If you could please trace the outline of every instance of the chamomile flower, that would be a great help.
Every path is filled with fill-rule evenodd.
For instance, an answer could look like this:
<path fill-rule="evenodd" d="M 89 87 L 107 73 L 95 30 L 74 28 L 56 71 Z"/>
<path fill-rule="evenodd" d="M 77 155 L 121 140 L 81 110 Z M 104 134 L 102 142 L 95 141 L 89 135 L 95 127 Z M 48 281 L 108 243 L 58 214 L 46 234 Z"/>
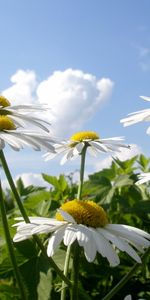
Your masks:
<path fill-rule="evenodd" d="M 45 105 L 11 105 L 11 104 L 8 99 L 3 96 L 0 96 L 0 115 L 4 116 L 6 115 L 10 118 L 17 128 L 20 127 L 26 127 L 28 124 L 31 125 L 38 127 L 45 131 L 49 132 L 48 125 L 50 125 L 50 123 L 45 120 L 40 118 L 37 115 L 36 117 L 36 113 L 41 112 L 47 111 L 48 107 Z M 47 126 L 47 127 L 43 124 L 44 122 Z"/>
<path fill-rule="evenodd" d="M 63 164 L 67 161 L 75 158 L 79 155 L 80 155 L 84 147 L 86 146 L 91 155 L 95 155 L 100 152 L 106 153 L 107 152 L 120 152 L 120 148 L 124 147 L 125 148 L 129 148 L 129 145 L 125 145 L 121 142 L 124 140 L 122 137 L 114 137 L 105 139 L 101 139 L 97 133 L 92 131 L 86 131 L 84 132 L 78 132 L 71 136 L 69 140 L 64 140 L 61 142 L 54 145 L 56 154 L 54 154 L 47 152 L 44 156 L 45 160 L 48 160 L 53 158 L 57 155 L 63 153 L 64 155 L 61 161 L 61 164 Z"/>
<path fill-rule="evenodd" d="M 121 124 L 122 122 L 124 127 L 128 126 L 144 121 L 150 121 L 150 109 L 146 109 L 142 110 L 128 114 L 129 117 L 125 118 L 120 120 Z M 139 97 L 147 101 L 150 101 L 150 97 L 141 96 Z M 150 127 L 148 127 L 147 132 L 147 134 L 150 134 Z"/>
<path fill-rule="evenodd" d="M 94 261 L 97 253 L 99 253 L 108 260 L 111 266 L 117 266 L 120 262 L 118 254 L 118 249 L 116 252 L 115 248 L 117 248 L 121 251 L 125 252 L 137 262 L 141 263 L 140 257 L 135 250 L 136 249 L 143 254 L 145 248 L 150 247 L 150 235 L 144 231 L 131 226 L 116 224 L 110 224 L 103 208 L 92 201 L 81 201 L 76 199 L 65 203 L 58 210 L 54 219 L 50 218 L 36 217 L 29 217 L 31 223 L 25 223 L 22 218 L 17 218 L 20 222 L 12 226 L 17 226 L 17 232 L 13 239 L 14 242 L 18 242 L 30 238 L 33 234 L 50 233 L 52 234 L 48 240 L 47 253 L 50 258 L 56 252 L 62 241 L 66 247 L 73 244 L 76 239 L 80 247 L 83 247 L 85 256 L 88 262 Z"/>
<path fill-rule="evenodd" d="M 138 176 L 138 181 L 135 183 L 138 185 L 145 183 L 149 181 L 150 181 L 150 172 L 146 172 L 148 173 L 142 173 L 139 175 Z"/>
<path fill-rule="evenodd" d="M 25 146 L 30 146 L 34 149 L 37 150 L 41 150 L 42 148 L 49 149 L 49 151 L 54 152 L 55 152 L 54 147 L 50 144 L 55 142 L 57 141 L 51 138 L 50 138 L 49 134 L 45 133 L 35 132 L 31 130 L 23 130 L 19 127 L 24 127 L 26 122 L 26 121 L 39 127 L 48 131 L 45 126 L 41 125 L 40 123 L 40 119 L 35 118 L 27 115 L 28 108 L 31 113 L 32 108 L 34 112 L 34 107 L 23 106 L 18 106 L 11 108 L 7 99 L 2 96 L 0 96 L 0 150 L 4 148 L 6 143 L 10 146 L 15 150 L 19 150 Z M 21 110 L 25 110 L 26 114 L 18 112 L 17 111 L 21 111 L 19 107 L 21 107 Z M 40 108 L 37 109 L 40 110 Z M 16 111 L 15 110 L 16 107 Z"/>

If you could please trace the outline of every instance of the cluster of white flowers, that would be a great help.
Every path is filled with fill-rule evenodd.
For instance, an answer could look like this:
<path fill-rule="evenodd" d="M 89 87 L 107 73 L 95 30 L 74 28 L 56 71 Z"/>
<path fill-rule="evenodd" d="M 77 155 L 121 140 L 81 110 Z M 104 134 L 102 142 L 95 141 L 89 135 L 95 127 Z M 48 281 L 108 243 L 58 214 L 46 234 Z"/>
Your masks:
<path fill-rule="evenodd" d="M 67 247 L 77 240 L 79 246 L 83 247 L 85 256 L 89 263 L 95 259 L 97 252 L 107 259 L 112 267 L 119 264 L 119 257 L 115 248 L 125 252 L 136 261 L 140 264 L 141 260 L 135 249 L 142 253 L 150 246 L 150 235 L 142 230 L 130 226 L 119 224 L 109 224 L 105 213 L 102 208 L 92 201 L 87 201 L 73 200 L 64 204 L 58 211 L 55 219 L 38 217 L 30 217 L 30 223 L 25 223 L 22 218 L 18 218 L 19 223 L 15 224 L 17 228 L 17 232 L 14 237 L 14 242 L 18 242 L 30 238 L 33 234 L 52 233 L 48 241 L 47 252 L 48 256 L 52 256 L 59 246 L 62 240 Z M 130 146 L 123 144 L 123 137 L 114 137 L 105 139 L 101 139 L 95 132 L 88 131 L 75 133 L 72 137 L 67 140 L 59 141 L 51 137 L 48 127 L 50 124 L 46 122 L 42 119 L 37 117 L 36 113 L 47 110 L 47 106 L 41 106 L 23 105 L 11 106 L 8 100 L 4 97 L 0 95 L 0 149 L 4 149 L 6 142 L 15 150 L 19 150 L 26 145 L 30 146 L 36 150 L 46 149 L 47 153 L 44 156 L 45 160 L 49 160 L 59 154 L 64 154 L 60 164 L 73 159 L 80 155 L 84 149 L 88 150 L 93 156 L 100 152 L 119 152 L 121 148 L 128 148 Z M 131 114 L 131 116 L 120 121 L 126 126 L 142 121 L 146 121 L 150 120 L 150 109 Z M 84 210 L 84 216 L 91 214 L 89 218 L 93 221 L 88 224 L 86 216 L 84 221 L 77 218 L 78 212 L 82 210 Z M 24 130 L 28 124 L 43 131 Z M 147 181 L 141 174 L 141 183 Z M 150 101 L 150 98 L 143 97 L 145 100 Z"/>

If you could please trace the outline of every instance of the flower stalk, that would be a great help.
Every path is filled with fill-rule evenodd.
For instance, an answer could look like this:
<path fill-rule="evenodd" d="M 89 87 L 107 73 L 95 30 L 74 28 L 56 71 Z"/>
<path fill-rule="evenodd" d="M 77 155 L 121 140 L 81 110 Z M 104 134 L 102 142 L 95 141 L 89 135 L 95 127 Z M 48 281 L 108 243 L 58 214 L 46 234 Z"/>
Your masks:
<path fill-rule="evenodd" d="M 2 165 L 3 168 L 8 181 L 11 189 L 13 193 L 15 198 L 20 211 L 22 216 L 24 219 L 26 223 L 30 223 L 29 219 L 27 215 L 21 200 L 15 185 L 11 174 L 4 155 L 3 150 L 0 150 L 0 158 Z"/>
<path fill-rule="evenodd" d="M 80 200 L 81 200 L 82 191 L 84 179 L 85 162 L 85 160 L 87 147 L 86 143 L 83 149 L 82 150 L 81 155 L 81 159 L 80 174 L 80 179 L 78 188 L 77 199 Z"/>
<path fill-rule="evenodd" d="M 4 154 L 2 150 L 0 150 L 0 159 L 5 173 L 10 186 L 16 200 L 17 204 L 19 208 L 23 218 L 26 223 L 30 223 L 30 221 L 25 209 L 21 200 L 19 194 L 15 185 L 11 174 L 6 160 Z M 68 286 L 71 285 L 71 282 L 65 277 L 63 273 L 55 263 L 53 259 L 50 257 L 48 257 L 45 249 L 39 237 L 35 235 L 33 237 L 35 241 L 41 250 L 43 254 L 47 259 L 49 263 L 54 269 L 60 277 Z"/>
<path fill-rule="evenodd" d="M 26 300 L 28 299 L 27 292 L 17 264 L 15 255 L 13 245 L 10 234 L 9 229 L 5 207 L 2 191 L 1 185 L 1 181 L 0 183 L 0 205 L 2 222 L 5 235 L 7 246 L 10 258 L 13 268 L 14 272 L 18 285 L 20 292 L 21 298 L 22 300 Z"/>
<path fill-rule="evenodd" d="M 78 300 L 78 285 L 79 269 L 79 261 L 80 257 L 79 252 L 79 246 L 76 242 L 74 245 L 73 257 L 72 272 L 72 279 L 73 285 L 71 293 L 71 300 Z"/>
<path fill-rule="evenodd" d="M 69 264 L 71 251 L 71 246 L 70 244 L 67 248 L 66 256 L 65 260 L 64 271 L 64 275 L 67 279 L 68 275 Z M 65 300 L 66 298 L 66 289 L 67 287 L 64 281 L 62 283 L 61 298 L 61 300 Z"/>
<path fill-rule="evenodd" d="M 72 274 L 72 280 L 73 284 L 71 292 L 71 300 L 78 300 L 78 284 L 79 266 L 79 247 L 77 243 L 75 243 L 74 246 L 73 257 Z M 77 199 L 80 200 L 81 200 L 82 196 L 82 191 L 84 180 L 85 161 L 87 147 L 86 143 L 82 150 L 81 154 L 81 158 L 80 175 L 80 180 L 78 188 Z"/>

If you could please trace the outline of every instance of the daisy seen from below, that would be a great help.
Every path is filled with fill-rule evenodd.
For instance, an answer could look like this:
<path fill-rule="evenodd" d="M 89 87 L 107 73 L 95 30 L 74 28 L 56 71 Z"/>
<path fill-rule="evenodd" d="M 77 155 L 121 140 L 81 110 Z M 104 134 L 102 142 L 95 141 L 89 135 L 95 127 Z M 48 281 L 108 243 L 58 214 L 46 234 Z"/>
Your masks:
<path fill-rule="evenodd" d="M 124 128 L 125 127 L 144 121 L 150 121 L 150 108 L 148 109 L 146 109 L 135 112 L 128 114 L 128 117 L 121 119 L 120 122 L 123 123 Z M 139 97 L 143 99 L 143 100 L 150 101 L 150 97 L 141 96 Z M 150 128 L 149 126 L 146 132 L 148 133 L 146 134 L 150 134 Z"/>
<path fill-rule="evenodd" d="M 48 125 L 49 127 L 50 123 L 43 119 L 39 118 L 36 114 L 36 113 L 43 112 L 48 110 L 48 107 L 49 106 L 40 104 L 41 105 L 30 105 L 32 104 L 24 105 L 11 105 L 11 104 L 8 99 L 1 95 L 0 96 L 0 115 L 3 116 L 7 115 L 17 128 L 22 127 L 24 128 L 25 127 L 29 124 L 30 125 L 32 125 L 42 129 L 43 130 L 49 132 Z"/>
<path fill-rule="evenodd" d="M 121 142 L 125 139 L 122 137 L 114 137 L 105 139 L 101 139 L 97 133 L 92 131 L 84 131 L 82 132 L 78 132 L 71 136 L 69 140 L 64 140 L 54 145 L 55 150 L 55 154 L 47 152 L 44 156 L 44 157 L 46 161 L 53 158 L 57 155 L 60 154 L 64 154 L 63 158 L 61 160 L 61 164 L 64 164 L 66 161 L 74 159 L 82 153 L 82 150 L 86 148 L 90 154 L 95 156 L 97 154 L 101 152 L 105 153 L 110 152 L 119 152 L 121 147 L 126 148 L 130 148 L 129 145 L 126 145 Z"/>
<path fill-rule="evenodd" d="M 27 111 L 31 112 L 36 110 L 40 111 L 40 107 L 36 108 L 29 106 L 15 106 L 11 108 L 8 100 L 4 97 L 0 95 L 0 150 L 2 150 L 7 143 L 14 150 L 19 150 L 25 146 L 30 146 L 36 150 L 41 150 L 42 148 L 49 149 L 49 151 L 55 152 L 54 147 L 50 144 L 55 142 L 55 140 L 51 138 L 48 133 L 41 133 L 36 131 L 20 129 L 23 127 L 27 124 L 25 123 L 33 124 L 43 129 L 48 131 L 48 129 L 40 123 L 41 120 L 28 115 L 27 115 Z M 26 113 L 21 113 L 20 110 L 26 111 Z"/>
<path fill-rule="evenodd" d="M 114 267 L 118 265 L 120 262 L 118 254 L 118 250 L 116 252 L 115 248 L 119 249 L 121 251 L 125 252 L 137 262 L 141 264 L 141 260 L 135 249 L 142 253 L 144 252 L 144 249 L 150 247 L 150 235 L 144 231 L 131 226 L 116 224 L 110 224 L 103 208 L 92 201 L 83 201 L 74 199 L 65 203 L 58 210 L 54 219 L 50 218 L 34 217 L 29 218 L 31 223 L 25 223 L 21 217 L 16 219 L 20 221 L 12 226 L 17 226 L 17 232 L 12 241 L 17 242 L 28 239 L 34 234 L 51 233 L 51 237 L 48 239 L 47 254 L 51 258 L 60 245 L 62 241 L 65 246 L 71 246 L 76 240 L 81 248 L 83 247 L 85 256 L 88 262 L 93 262 L 96 257 L 96 253 L 99 253 L 109 261 L 110 266 Z"/>

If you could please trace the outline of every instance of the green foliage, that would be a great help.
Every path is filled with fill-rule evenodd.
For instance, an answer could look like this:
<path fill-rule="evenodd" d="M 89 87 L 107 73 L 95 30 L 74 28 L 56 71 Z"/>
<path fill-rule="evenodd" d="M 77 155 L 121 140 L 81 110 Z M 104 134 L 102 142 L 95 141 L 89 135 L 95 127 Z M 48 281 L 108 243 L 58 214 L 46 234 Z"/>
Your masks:
<path fill-rule="evenodd" d="M 140 228 L 149 232 L 150 228 L 150 187 L 148 183 L 139 186 L 135 185 L 139 171 L 146 172 L 150 171 L 150 159 L 140 155 L 123 162 L 114 158 L 111 167 L 90 175 L 88 180 L 84 183 L 83 190 L 83 199 L 92 199 L 104 207 L 112 223 L 119 223 L 126 224 Z M 45 257 L 44 258 L 32 239 L 15 244 L 15 251 L 16 257 L 23 279 L 28 291 L 29 299 L 36 300 L 55 300 L 60 299 L 60 295 L 61 281 L 59 277 L 49 264 Z M 49 189 L 31 186 L 25 187 L 20 178 L 17 183 L 17 188 L 29 216 L 35 216 L 54 217 L 57 209 L 65 201 L 70 200 L 75 198 L 77 193 L 77 185 L 72 182 L 72 178 L 65 177 L 63 174 L 57 177 L 46 174 L 42 174 L 43 179 L 49 184 Z M 133 265 L 133 260 L 124 253 L 119 254 L 121 264 L 115 268 L 110 268 L 107 260 L 98 254 L 94 263 L 88 263 L 84 257 L 82 247 L 81 249 L 80 269 L 79 278 L 79 291 L 81 300 L 100 300 L 118 283 L 123 276 L 127 274 Z M 13 299 L 20 300 L 19 293 L 7 250 L 2 226 L 0 217 L 0 299 L 5 300 Z M 150 288 L 149 284 L 150 270 L 150 259 L 148 258 L 146 262 L 141 265 L 138 271 L 113 299 L 119 300 L 124 298 L 127 294 L 132 294 L 133 299 L 137 299 L 141 297 L 145 299 L 150 299 Z M 14 218 L 20 216 L 18 209 L 15 204 L 13 195 L 9 189 L 3 191 L 12 238 L 16 229 L 11 227 L 14 222 Z M 53 257 L 56 264 L 63 270 L 66 250 L 63 244 Z M 44 245 L 47 246 L 47 236 L 41 235 Z M 71 271 L 71 261 L 70 261 L 69 273 Z"/>

